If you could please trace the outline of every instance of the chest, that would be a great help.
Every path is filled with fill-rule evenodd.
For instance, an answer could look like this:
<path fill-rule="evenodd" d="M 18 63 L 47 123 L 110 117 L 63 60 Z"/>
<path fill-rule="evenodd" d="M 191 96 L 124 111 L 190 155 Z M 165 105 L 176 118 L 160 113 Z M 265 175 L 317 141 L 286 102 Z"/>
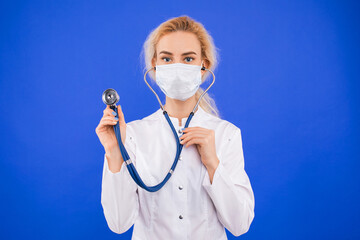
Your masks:
<path fill-rule="evenodd" d="M 174 163 L 177 151 L 177 143 L 176 139 L 182 134 L 178 131 L 181 127 L 173 124 L 173 126 L 176 132 L 176 137 L 167 122 L 156 121 L 153 124 L 139 125 L 132 129 L 131 134 L 134 139 L 136 160 L 136 168 L 142 179 L 146 185 L 151 186 L 155 185 L 161 182 L 165 177 Z M 181 151 L 179 160 L 175 168 L 174 172 L 169 181 L 174 178 L 181 178 L 183 182 L 185 178 L 187 182 L 196 182 L 203 178 L 206 169 L 201 160 L 201 157 L 195 144 L 194 144 L 187 147 L 183 146 Z M 215 146 L 218 157 L 219 155 L 220 157 L 223 146 L 226 142 L 223 126 L 219 124 L 213 124 L 210 122 L 194 122 L 190 122 L 189 127 L 199 127 L 215 131 Z"/>
<path fill-rule="evenodd" d="M 156 128 L 144 129 L 141 137 L 137 134 L 136 145 L 136 167 L 144 182 L 148 185 L 154 185 L 160 183 L 164 178 L 173 164 L 178 150 L 181 151 L 177 147 L 177 143 L 174 135 L 169 126 L 164 126 Z M 172 178 L 178 178 L 187 179 L 187 181 L 192 181 L 201 177 L 205 168 L 202 163 L 200 154 L 198 152 L 196 145 L 191 145 L 187 147 L 183 146 L 180 155 L 180 157 L 175 168 Z M 177 139 L 181 134 L 177 132 Z"/>

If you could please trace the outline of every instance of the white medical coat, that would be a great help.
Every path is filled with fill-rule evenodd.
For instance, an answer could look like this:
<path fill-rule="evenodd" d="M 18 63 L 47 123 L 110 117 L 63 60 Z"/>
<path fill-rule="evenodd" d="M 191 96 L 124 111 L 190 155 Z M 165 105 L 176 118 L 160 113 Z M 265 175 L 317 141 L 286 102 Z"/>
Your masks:
<path fill-rule="evenodd" d="M 224 227 L 228 229 L 233 235 L 238 236 L 247 232 L 254 217 L 254 194 L 248 176 L 245 172 L 241 133 L 240 129 L 230 122 L 216 117 L 206 112 L 199 106 L 190 122 L 189 127 L 197 126 L 215 130 L 215 138 L 216 152 L 220 162 L 215 172 L 211 184 L 207 169 L 203 164 L 195 145 L 183 147 L 179 160 L 172 176 L 158 192 L 149 192 L 138 186 L 131 177 L 124 161 L 119 172 L 113 173 L 109 169 L 107 160 L 104 156 L 104 162 L 102 182 L 101 202 L 105 218 L 110 229 L 116 233 L 124 233 L 134 224 L 132 240 L 160 239 L 173 240 L 195 239 L 218 240 L 227 239 Z M 125 147 L 141 178 L 147 186 L 157 185 L 163 180 L 173 163 L 177 149 L 174 135 L 160 107 L 156 112 L 144 118 L 127 123 Z M 182 129 L 185 125 L 187 118 L 183 118 L 180 127 L 178 118 L 168 116 L 180 137 Z"/>

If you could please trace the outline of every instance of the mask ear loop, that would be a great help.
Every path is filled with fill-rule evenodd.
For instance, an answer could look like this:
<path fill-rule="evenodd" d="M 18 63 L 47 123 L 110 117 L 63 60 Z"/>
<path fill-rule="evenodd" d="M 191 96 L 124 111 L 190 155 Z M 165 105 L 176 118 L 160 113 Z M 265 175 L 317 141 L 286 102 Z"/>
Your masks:
<path fill-rule="evenodd" d="M 212 75 L 213 76 L 213 80 L 211 84 L 208 87 L 200 96 L 192 112 L 195 113 L 195 111 L 197 108 L 202 98 L 211 87 L 214 84 L 215 80 L 215 76 L 213 72 L 209 69 L 205 68 L 205 66 L 203 66 L 202 65 L 201 70 L 205 70 L 209 71 Z M 160 100 L 160 99 L 156 93 L 153 89 L 149 84 L 146 79 L 146 76 L 148 72 L 152 70 L 156 70 L 156 67 L 154 67 L 147 70 L 144 75 L 144 80 L 145 82 L 154 94 L 155 94 L 158 101 L 162 110 L 164 111 L 164 108 Z"/>

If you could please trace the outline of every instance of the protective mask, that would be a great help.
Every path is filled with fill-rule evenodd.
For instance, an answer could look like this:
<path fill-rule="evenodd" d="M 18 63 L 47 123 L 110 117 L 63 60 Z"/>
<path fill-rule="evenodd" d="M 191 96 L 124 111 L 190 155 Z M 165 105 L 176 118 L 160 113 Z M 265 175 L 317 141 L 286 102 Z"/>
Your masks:
<path fill-rule="evenodd" d="M 174 63 L 172 64 L 156 65 L 156 83 L 164 93 L 168 97 L 184 101 L 186 100 L 195 94 L 201 84 L 201 70 L 202 66 L 196 65 L 187 64 L 179 63 Z"/>

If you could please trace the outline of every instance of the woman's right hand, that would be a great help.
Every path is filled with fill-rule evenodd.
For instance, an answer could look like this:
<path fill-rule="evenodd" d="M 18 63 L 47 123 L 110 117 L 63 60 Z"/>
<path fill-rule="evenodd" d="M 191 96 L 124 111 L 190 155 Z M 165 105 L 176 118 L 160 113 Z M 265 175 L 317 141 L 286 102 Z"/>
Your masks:
<path fill-rule="evenodd" d="M 120 130 L 122 143 L 125 145 L 126 133 L 126 125 L 124 115 L 119 104 L 117 107 L 118 115 L 114 117 L 113 113 L 117 113 L 114 111 L 107 105 L 103 112 L 103 116 L 95 130 L 98 137 L 106 152 L 110 152 L 111 150 L 119 148 L 116 136 L 113 127 L 119 121 Z M 116 117 L 118 117 L 117 121 Z"/>

